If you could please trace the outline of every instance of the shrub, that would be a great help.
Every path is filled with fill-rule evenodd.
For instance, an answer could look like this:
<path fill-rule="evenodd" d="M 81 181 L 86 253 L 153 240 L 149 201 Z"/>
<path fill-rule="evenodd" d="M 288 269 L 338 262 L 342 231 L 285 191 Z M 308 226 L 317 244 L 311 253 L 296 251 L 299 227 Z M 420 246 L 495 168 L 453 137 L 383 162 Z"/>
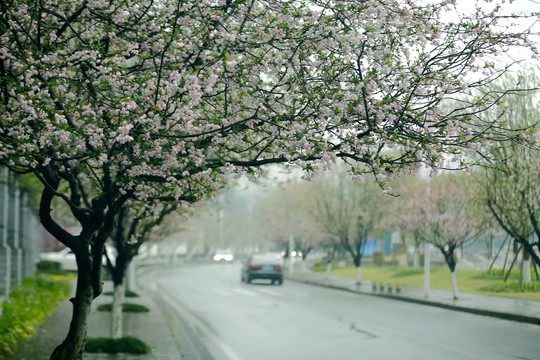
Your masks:
<path fill-rule="evenodd" d="M 312 271 L 321 272 L 326 271 L 327 267 L 327 264 L 319 261 L 317 263 L 316 261 L 311 269 Z"/>
<path fill-rule="evenodd" d="M 61 270 L 61 263 L 56 261 L 48 260 L 40 260 L 36 265 L 37 269 L 41 271 L 57 271 Z"/>
<path fill-rule="evenodd" d="M 130 303 L 126 303 L 122 304 L 122 311 L 125 312 L 149 312 L 148 308 L 142 305 Z M 102 304 L 97 307 L 97 310 L 102 311 L 111 311 L 112 309 L 112 304 L 110 303 L 105 303 L 107 304 Z"/>
<path fill-rule="evenodd" d="M 110 353 L 115 354 L 119 353 L 126 354 L 148 354 L 151 352 L 151 348 L 144 342 L 136 338 L 129 336 L 117 339 L 107 338 L 86 338 L 85 352 L 96 353 Z"/>
<path fill-rule="evenodd" d="M 0 318 L 0 358 L 13 352 L 19 344 L 23 342 L 35 332 L 37 327 L 63 299 L 67 298 L 71 292 L 70 283 L 70 277 L 54 277 L 41 273 L 38 273 L 26 279 L 19 285 L 12 289 L 8 297 L 2 304 L 2 315 Z"/>
<path fill-rule="evenodd" d="M 374 250 L 372 256 L 374 265 L 379 266 L 385 265 L 384 264 L 384 252 L 381 250 Z"/>
<path fill-rule="evenodd" d="M 124 296 L 127 297 L 135 298 L 140 296 L 136 293 L 130 290 L 126 290 Z M 105 292 L 104 295 L 112 296 L 113 294 L 113 292 L 109 291 L 110 292 Z"/>

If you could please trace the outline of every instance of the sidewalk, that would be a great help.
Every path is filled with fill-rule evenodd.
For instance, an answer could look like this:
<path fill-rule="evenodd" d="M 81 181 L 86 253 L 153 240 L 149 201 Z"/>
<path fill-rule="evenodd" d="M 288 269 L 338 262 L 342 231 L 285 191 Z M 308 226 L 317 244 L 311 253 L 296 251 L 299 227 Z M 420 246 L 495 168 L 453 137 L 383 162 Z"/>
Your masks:
<path fill-rule="evenodd" d="M 152 353 L 147 355 L 101 354 L 85 353 L 83 359 L 88 360 L 176 360 L 183 359 L 178 340 L 175 336 L 167 315 L 164 311 L 154 300 L 151 294 L 147 294 L 143 291 L 137 291 L 140 296 L 136 298 L 127 298 L 126 301 L 143 305 L 149 308 L 149 313 L 124 313 L 124 335 L 137 337 L 149 345 L 152 349 Z M 55 347 L 62 342 L 66 335 L 71 317 L 72 308 L 70 301 L 64 300 L 38 329 L 34 335 L 13 354 L 3 360 L 48 360 Z M 87 332 L 87 337 L 110 337 L 110 312 L 96 311 L 98 305 L 112 302 L 112 296 L 102 294 L 93 301 Z M 104 285 L 104 293 L 112 290 L 112 283 L 108 280 Z"/>
<path fill-rule="evenodd" d="M 388 291 L 387 284 L 383 289 L 378 286 L 374 289 L 370 281 L 365 281 L 357 288 L 353 279 L 331 276 L 325 280 L 324 274 L 307 271 L 305 275 L 298 274 L 286 277 L 288 280 L 335 288 L 341 290 L 411 302 L 516 321 L 540 325 L 540 302 L 507 298 L 461 293 L 459 300 L 454 301 L 451 291 L 431 289 L 426 299 L 423 288 L 403 287 L 397 293 L 394 283 L 392 292 Z M 150 293 L 138 290 L 139 298 L 127 298 L 127 301 L 144 305 L 150 309 L 150 313 L 124 313 L 124 334 L 134 336 L 144 341 L 152 347 L 152 353 L 148 355 L 95 354 L 85 353 L 84 360 L 176 360 L 184 358 L 189 359 L 189 354 L 183 354 L 186 350 L 182 343 L 189 340 L 190 335 L 182 325 L 177 324 L 180 320 L 161 302 Z M 48 360 L 53 350 L 65 338 L 71 315 L 71 304 L 66 299 L 40 327 L 35 335 L 14 354 L 4 360 Z M 94 302 L 88 326 L 88 337 L 110 337 L 110 313 L 95 310 L 99 304 L 112 302 L 112 296 L 100 295 Z M 111 282 L 104 282 L 104 292 L 113 290 Z"/>
<path fill-rule="evenodd" d="M 459 293 L 459 300 L 454 300 L 452 291 L 436 289 L 430 289 L 427 298 L 423 288 L 402 286 L 399 291 L 395 288 L 399 283 L 391 284 L 392 290 L 388 290 L 388 284 L 374 284 L 370 281 L 363 281 L 361 285 L 357 287 L 354 279 L 332 276 L 325 279 L 323 274 L 306 270 L 305 274 L 296 273 L 288 276 L 289 280 L 302 282 L 375 296 L 383 297 L 454 310 L 515 321 L 540 325 L 540 301 L 527 300 L 465 293 Z"/>

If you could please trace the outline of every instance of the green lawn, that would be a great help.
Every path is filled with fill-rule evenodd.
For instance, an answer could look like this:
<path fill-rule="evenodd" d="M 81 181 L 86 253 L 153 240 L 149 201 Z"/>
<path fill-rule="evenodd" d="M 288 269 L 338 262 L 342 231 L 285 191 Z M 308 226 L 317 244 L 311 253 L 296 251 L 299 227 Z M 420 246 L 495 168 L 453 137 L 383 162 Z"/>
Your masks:
<path fill-rule="evenodd" d="M 456 272 L 457 283 L 459 292 L 475 293 L 486 295 L 501 296 L 540 301 L 540 282 L 536 280 L 535 274 L 533 274 L 533 281 L 528 289 L 519 288 L 519 273 L 513 272 L 506 285 L 500 276 L 500 270 L 489 273 L 483 271 L 467 270 L 462 270 L 458 269 Z M 362 279 L 381 283 L 405 286 L 411 286 L 424 287 L 424 282 L 423 269 L 415 270 L 411 268 L 362 266 Z M 450 272 L 448 268 L 432 268 L 430 274 L 430 287 L 436 289 L 444 289 L 451 290 L 451 285 Z M 332 275 L 351 278 L 355 278 L 355 269 L 351 266 L 339 268 L 333 268 Z M 323 271 L 323 267 L 317 267 L 316 270 Z M 481 289 L 489 286 L 490 291 Z"/>

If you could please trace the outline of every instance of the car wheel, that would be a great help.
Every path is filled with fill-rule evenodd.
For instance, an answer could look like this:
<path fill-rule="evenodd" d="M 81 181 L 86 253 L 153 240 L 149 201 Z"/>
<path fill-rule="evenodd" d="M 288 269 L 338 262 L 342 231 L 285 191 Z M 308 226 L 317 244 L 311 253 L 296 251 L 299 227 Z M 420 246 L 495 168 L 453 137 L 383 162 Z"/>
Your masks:
<path fill-rule="evenodd" d="M 282 285 L 283 281 L 281 278 L 279 281 L 278 279 L 278 285 Z"/>
<path fill-rule="evenodd" d="M 249 276 L 246 280 L 246 281 L 248 284 L 251 283 L 251 279 Z"/>

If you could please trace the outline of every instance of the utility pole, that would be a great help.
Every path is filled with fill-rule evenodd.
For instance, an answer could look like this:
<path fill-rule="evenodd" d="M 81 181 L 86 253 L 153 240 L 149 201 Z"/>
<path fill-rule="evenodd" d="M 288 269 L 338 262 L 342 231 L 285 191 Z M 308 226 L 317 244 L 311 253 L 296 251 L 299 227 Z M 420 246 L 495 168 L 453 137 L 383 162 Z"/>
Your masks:
<path fill-rule="evenodd" d="M 430 258 L 431 244 L 426 240 L 429 235 L 429 227 L 428 223 L 429 219 L 429 215 L 426 211 L 426 237 L 424 249 L 424 294 L 425 298 L 429 298 L 430 282 Z M 430 185 L 428 180 L 426 191 L 426 202 L 429 203 L 430 199 Z"/>
<path fill-rule="evenodd" d="M 430 282 L 430 259 L 431 245 L 430 243 L 426 241 L 425 243 L 424 252 L 424 294 L 425 298 L 429 298 Z"/>
<path fill-rule="evenodd" d="M 293 270 L 293 256 L 292 256 L 294 245 L 294 237 L 292 233 L 291 233 L 289 237 L 289 252 L 288 256 L 289 260 L 289 275 L 292 276 L 294 271 Z"/>

